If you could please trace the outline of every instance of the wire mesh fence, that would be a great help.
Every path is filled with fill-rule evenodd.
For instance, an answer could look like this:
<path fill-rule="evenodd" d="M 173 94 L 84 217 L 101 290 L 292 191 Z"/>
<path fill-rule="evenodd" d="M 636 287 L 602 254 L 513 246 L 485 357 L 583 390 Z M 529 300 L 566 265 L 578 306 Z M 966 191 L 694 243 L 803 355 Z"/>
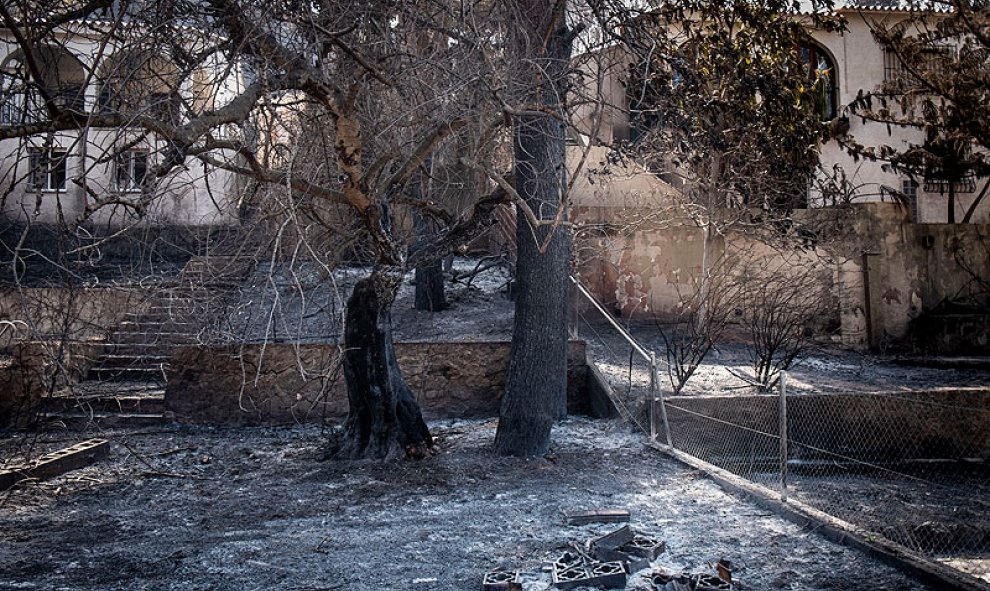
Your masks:
<path fill-rule="evenodd" d="M 792 503 L 797 501 L 902 546 L 933 561 L 939 561 L 990 582 L 990 415 L 985 388 L 933 388 L 911 391 L 864 391 L 826 386 L 814 390 L 789 388 L 786 374 L 781 387 L 767 394 L 744 388 L 735 394 L 670 396 L 669 384 L 659 383 L 651 390 L 651 371 L 663 372 L 662 362 L 651 367 L 649 344 L 644 345 L 600 317 L 608 312 L 591 304 L 578 309 L 579 326 L 603 373 L 609 378 L 618 399 L 647 434 L 652 417 L 657 441 L 665 444 L 667 427 L 672 447 L 765 488 L 767 493 Z M 656 396 L 659 403 L 650 410 L 650 400 Z"/>
<path fill-rule="evenodd" d="M 931 392 L 802 396 L 788 397 L 788 480 L 793 498 L 932 558 L 963 556 L 990 558 L 990 470 L 985 462 L 990 455 L 990 410 L 980 403 L 979 393 L 962 391 L 939 391 Z"/>
<path fill-rule="evenodd" d="M 974 564 L 990 559 L 990 469 L 985 462 L 990 448 L 990 411 L 977 404 L 977 393 L 960 391 L 901 394 L 787 394 L 785 387 L 774 395 L 744 395 L 729 397 L 672 398 L 664 401 L 675 448 L 767 488 L 786 499 L 796 500 L 934 559 L 968 556 Z"/>

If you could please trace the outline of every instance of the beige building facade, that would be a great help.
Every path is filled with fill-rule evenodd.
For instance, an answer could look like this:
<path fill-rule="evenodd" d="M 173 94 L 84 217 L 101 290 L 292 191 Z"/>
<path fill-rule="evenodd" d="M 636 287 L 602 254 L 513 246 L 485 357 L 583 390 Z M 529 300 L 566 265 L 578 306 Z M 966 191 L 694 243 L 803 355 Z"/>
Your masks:
<path fill-rule="evenodd" d="M 755 264 L 799 276 L 831 303 L 824 324 L 831 327 L 833 338 L 847 346 L 880 348 L 909 340 L 916 320 L 951 300 L 973 296 L 973 273 L 986 276 L 985 252 L 990 245 L 990 200 L 980 205 L 968 224 L 948 224 L 946 191 L 936 182 L 915 184 L 907 176 L 890 171 L 879 162 L 853 158 L 832 138 L 820 146 L 823 171 L 842 171 L 851 190 L 852 209 L 831 210 L 816 190 L 809 191 L 809 210 L 794 212 L 794 220 L 805 220 L 830 243 L 792 239 L 788 248 L 767 248 L 758 237 L 727 225 L 709 240 L 709 258 L 717 263 L 706 263 L 704 217 L 687 215 L 678 189 L 664 180 L 677 177 L 610 153 L 610 144 L 631 139 L 629 100 L 622 79 L 633 61 L 617 46 L 602 52 L 580 56 L 576 63 L 596 85 L 585 90 L 587 100 L 576 109 L 577 129 L 568 164 L 578 174 L 571 191 L 572 217 L 578 230 L 576 244 L 579 277 L 616 316 L 645 319 L 677 315 L 695 299 L 702 277 L 718 264 L 740 267 Z M 861 120 L 846 108 L 861 93 L 899 82 L 900 69 L 870 32 L 876 23 L 892 24 L 907 18 L 907 13 L 881 6 L 871 8 L 839 9 L 848 24 L 843 32 L 810 29 L 802 58 L 820 71 L 826 70 L 831 81 L 827 118 L 843 124 L 848 118 L 849 133 L 860 145 L 902 148 L 921 139 L 914 131 Z M 956 220 L 962 219 L 977 193 L 965 192 L 956 195 Z M 897 193 L 906 198 L 906 207 L 892 197 Z"/>
<path fill-rule="evenodd" d="M 849 135 L 862 146 L 889 146 L 899 150 L 922 140 L 921 131 L 866 121 L 850 112 L 848 106 L 859 94 L 903 82 L 906 76 L 896 57 L 888 53 L 873 37 L 872 30 L 877 24 L 891 25 L 905 20 L 911 14 L 896 7 L 879 6 L 836 9 L 846 22 L 845 30 L 835 32 L 816 29 L 808 24 L 809 41 L 798 49 L 809 66 L 826 73 L 831 86 L 824 118 L 832 120 L 838 128 L 848 124 Z M 936 179 L 929 182 L 888 170 L 881 162 L 854 158 L 833 138 L 821 145 L 822 182 L 839 171 L 847 182 L 848 195 L 856 202 L 894 201 L 894 194 L 905 195 L 911 221 L 918 223 L 945 223 L 948 219 L 946 186 Z M 575 113 L 578 143 L 608 144 L 630 140 L 635 133 L 630 124 L 630 102 L 624 80 L 633 61 L 619 45 L 580 56 L 575 60 L 587 83 Z M 955 220 L 962 220 L 986 179 L 978 179 L 976 183 L 957 187 Z M 979 205 L 970 221 L 978 224 L 990 222 L 990 199 Z M 808 202 L 812 207 L 828 205 L 816 187 L 819 183 L 811 183 Z M 931 17 L 933 25 L 940 15 L 933 13 Z"/>

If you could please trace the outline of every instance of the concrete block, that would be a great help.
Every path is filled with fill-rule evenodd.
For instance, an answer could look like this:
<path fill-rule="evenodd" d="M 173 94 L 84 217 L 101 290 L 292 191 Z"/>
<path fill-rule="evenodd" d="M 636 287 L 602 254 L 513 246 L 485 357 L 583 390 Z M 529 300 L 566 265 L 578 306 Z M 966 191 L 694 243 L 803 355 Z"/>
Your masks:
<path fill-rule="evenodd" d="M 570 553 L 566 553 L 553 563 L 551 577 L 553 585 L 559 589 L 566 590 L 578 587 L 614 588 L 624 588 L 626 584 L 626 573 L 624 565 L 619 562 L 586 562 L 584 558 Z"/>
<path fill-rule="evenodd" d="M 100 439 L 91 439 L 49 454 L 44 455 L 24 465 L 11 467 L 0 472 L 0 491 L 8 489 L 24 479 L 44 479 L 54 477 L 76 469 L 81 468 L 107 456 L 109 449 L 109 441 Z"/>
<path fill-rule="evenodd" d="M 484 574 L 482 585 L 482 591 L 522 591 L 522 580 L 518 571 L 492 571 Z"/>
<path fill-rule="evenodd" d="M 731 588 L 731 584 L 723 580 L 717 576 L 711 575 L 701 574 L 694 577 L 694 587 L 695 591 L 729 591 Z"/>
<path fill-rule="evenodd" d="M 637 535 L 631 541 L 619 548 L 622 551 L 634 556 L 638 556 L 646 559 L 649 561 L 653 561 L 666 550 L 666 545 L 664 541 L 654 539 L 647 536 Z"/>
<path fill-rule="evenodd" d="M 630 511 L 622 509 L 600 509 L 598 510 L 587 510 L 565 511 L 565 520 L 568 525 L 583 525 L 591 523 L 624 523 L 630 521 Z"/>

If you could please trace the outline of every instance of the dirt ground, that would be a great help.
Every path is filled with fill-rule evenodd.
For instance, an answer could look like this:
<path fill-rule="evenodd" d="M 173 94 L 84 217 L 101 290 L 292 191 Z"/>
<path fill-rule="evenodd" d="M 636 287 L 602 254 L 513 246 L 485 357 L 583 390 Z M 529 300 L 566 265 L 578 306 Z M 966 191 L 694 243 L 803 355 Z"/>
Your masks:
<path fill-rule="evenodd" d="M 526 591 L 546 590 L 550 577 L 541 569 L 573 543 L 613 530 L 615 525 L 566 526 L 560 512 L 571 509 L 628 508 L 634 529 L 665 541 L 669 548 L 655 563 L 672 569 L 711 572 L 710 564 L 723 557 L 735 563 L 738 589 L 842 590 L 918 590 L 931 588 L 857 551 L 836 545 L 723 491 L 710 480 L 649 448 L 641 435 L 618 423 L 571 419 L 555 428 L 553 452 L 547 457 L 527 460 L 493 456 L 494 422 L 451 421 L 432 425 L 439 441 L 438 453 L 425 461 L 388 464 L 321 460 L 324 438 L 317 428 L 269 429 L 170 428 L 151 432 L 107 432 L 113 444 L 110 458 L 59 478 L 15 489 L 0 495 L 0 589 L 93 590 L 142 589 L 209 590 L 476 590 L 485 572 L 495 568 L 520 569 L 537 574 Z M 40 435 L 36 451 L 78 439 L 65 434 Z M 24 438 L 0 440 L 5 456 L 25 446 Z M 630 578 L 627 589 L 649 589 L 643 572 Z"/>

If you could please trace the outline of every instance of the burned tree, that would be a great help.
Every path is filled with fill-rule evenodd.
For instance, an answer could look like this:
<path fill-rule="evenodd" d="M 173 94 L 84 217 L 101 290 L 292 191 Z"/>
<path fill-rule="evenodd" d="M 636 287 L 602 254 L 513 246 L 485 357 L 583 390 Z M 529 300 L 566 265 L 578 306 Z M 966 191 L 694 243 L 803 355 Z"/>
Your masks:
<path fill-rule="evenodd" d="M 551 427 L 554 421 L 566 414 L 567 295 L 570 253 L 570 230 L 566 223 L 566 173 L 564 165 L 567 87 L 570 69 L 571 44 L 576 33 L 565 25 L 565 2 L 537 0 L 512 3 L 510 17 L 517 24 L 509 31 L 515 69 L 511 72 L 522 92 L 522 113 L 516 115 L 514 126 L 514 190 L 519 195 L 516 242 L 518 255 L 516 304 L 511 355 L 505 393 L 502 401 L 495 450 L 504 455 L 530 456 L 544 454 L 549 448 Z"/>
<path fill-rule="evenodd" d="M 768 242 L 773 248 L 798 225 L 792 212 L 807 206 L 808 188 L 828 126 L 819 98 L 827 88 L 831 73 L 813 71 L 798 49 L 807 41 L 804 25 L 788 1 L 724 2 L 697 0 L 641 9 L 603 4 L 596 14 L 623 49 L 627 69 L 620 73 L 629 114 L 628 127 L 611 137 L 614 152 L 647 168 L 670 186 L 657 217 L 663 226 L 684 228 L 701 243 L 697 271 L 689 272 L 691 285 L 679 291 L 677 302 L 656 319 L 666 346 L 670 381 L 678 393 L 732 322 L 742 292 L 733 274 L 740 261 L 726 254 L 728 242 Z M 820 19 L 822 27 L 837 24 Z"/>
<path fill-rule="evenodd" d="M 16 82 L 39 97 L 44 108 L 0 126 L 0 140 L 30 141 L 71 132 L 82 140 L 93 127 L 131 129 L 153 147 L 141 191 L 122 197 L 90 186 L 85 212 L 68 223 L 77 225 L 104 207 L 128 209 L 133 225 L 156 206 L 168 181 L 195 163 L 202 169 L 227 171 L 249 181 L 263 199 L 265 187 L 287 194 L 279 232 L 305 215 L 307 224 L 323 225 L 324 234 L 345 231 L 361 246 L 372 273 L 358 283 L 348 301 L 343 349 L 351 412 L 337 441 L 338 456 L 387 458 L 425 453 L 431 438 L 395 361 L 389 314 L 399 281 L 408 269 L 440 258 L 475 235 L 488 222 L 491 209 L 511 198 L 502 186 L 480 195 L 458 212 L 450 212 L 413 187 L 434 153 L 471 124 L 484 131 L 459 157 L 473 165 L 488 158 L 505 118 L 479 122 L 479 104 L 490 101 L 491 59 L 486 54 L 487 31 L 471 28 L 490 21 L 485 10 L 454 20 L 443 4 L 314 4 L 307 7 L 217 0 L 202 5 L 144 4 L 123 6 L 95 3 L 51 15 L 44 23 L 33 18 L 40 8 L 29 2 L 1 13 L 26 65 L 15 72 Z M 66 102 L 37 66 L 45 54 L 38 40 L 58 41 L 59 27 L 88 27 L 105 48 L 87 68 L 95 73 L 118 52 L 138 44 L 175 63 L 168 76 L 130 77 L 116 87 L 107 81 L 94 100 Z M 438 228 L 411 252 L 408 219 L 416 215 Z M 209 83 L 230 90 L 222 99 L 201 100 L 185 92 Z M 116 141 L 100 148 L 103 162 L 112 161 L 129 146 Z M 141 89 L 142 82 L 165 87 Z M 264 106 L 270 119 L 258 115 Z M 77 181 L 87 184 L 85 171 Z"/>

